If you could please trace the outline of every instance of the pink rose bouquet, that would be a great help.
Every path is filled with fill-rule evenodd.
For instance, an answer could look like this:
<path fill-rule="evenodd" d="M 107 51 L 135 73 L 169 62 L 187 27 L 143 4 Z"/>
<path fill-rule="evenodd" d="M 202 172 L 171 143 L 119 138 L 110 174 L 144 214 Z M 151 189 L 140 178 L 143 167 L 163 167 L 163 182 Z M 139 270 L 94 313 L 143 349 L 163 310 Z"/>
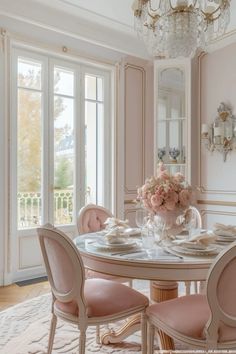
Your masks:
<path fill-rule="evenodd" d="M 181 210 L 187 209 L 190 206 L 192 197 L 192 188 L 189 186 L 184 177 L 181 173 L 177 173 L 172 175 L 167 171 L 162 162 L 157 171 L 157 177 L 153 176 L 147 179 L 142 187 L 138 188 L 138 195 L 137 199 L 141 201 L 144 207 L 152 213 L 156 214 L 168 211 Z"/>

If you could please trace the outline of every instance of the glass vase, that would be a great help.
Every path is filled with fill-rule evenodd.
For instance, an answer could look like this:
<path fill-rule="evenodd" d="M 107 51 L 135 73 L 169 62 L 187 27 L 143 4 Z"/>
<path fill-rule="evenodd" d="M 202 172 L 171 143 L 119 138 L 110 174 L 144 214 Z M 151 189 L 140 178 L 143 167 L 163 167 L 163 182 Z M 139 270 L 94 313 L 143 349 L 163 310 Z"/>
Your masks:
<path fill-rule="evenodd" d="M 178 209 L 178 210 L 171 211 L 159 212 L 158 214 L 154 215 L 154 220 L 156 232 L 157 240 L 158 238 L 159 243 L 164 243 L 170 241 L 170 240 L 175 238 L 175 236 L 183 230 L 183 225 L 181 225 L 178 221 L 178 217 L 183 214 L 183 210 L 182 209 Z"/>

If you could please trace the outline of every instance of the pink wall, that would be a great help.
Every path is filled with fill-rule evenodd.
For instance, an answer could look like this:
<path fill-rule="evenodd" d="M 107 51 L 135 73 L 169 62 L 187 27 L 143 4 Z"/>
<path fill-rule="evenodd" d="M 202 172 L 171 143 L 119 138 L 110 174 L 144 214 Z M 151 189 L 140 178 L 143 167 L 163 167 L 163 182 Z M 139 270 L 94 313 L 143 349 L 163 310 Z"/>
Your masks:
<path fill-rule="evenodd" d="M 201 144 L 199 156 L 199 184 L 201 191 L 199 198 L 202 202 L 203 215 L 207 224 L 211 226 L 216 220 L 236 224 L 236 169 L 236 151 L 235 149 L 228 154 L 226 162 L 223 162 L 223 155 L 216 151 L 210 152 Z M 217 115 L 217 109 L 220 103 L 224 102 L 228 104 L 232 107 L 233 114 L 236 115 L 236 43 L 224 48 L 203 56 L 200 59 L 200 69 L 199 86 L 200 90 L 199 111 L 199 126 L 203 123 L 212 124 Z"/>
<path fill-rule="evenodd" d="M 153 158 L 154 154 L 153 141 L 154 136 L 153 123 L 153 66 L 151 62 L 131 57 L 127 57 L 123 63 L 124 87 L 123 93 L 124 133 L 124 182 L 123 186 L 124 194 L 124 217 L 128 218 L 134 226 L 135 208 L 137 206 L 131 202 L 137 197 L 137 187 L 143 184 L 147 176 L 153 174 Z"/>

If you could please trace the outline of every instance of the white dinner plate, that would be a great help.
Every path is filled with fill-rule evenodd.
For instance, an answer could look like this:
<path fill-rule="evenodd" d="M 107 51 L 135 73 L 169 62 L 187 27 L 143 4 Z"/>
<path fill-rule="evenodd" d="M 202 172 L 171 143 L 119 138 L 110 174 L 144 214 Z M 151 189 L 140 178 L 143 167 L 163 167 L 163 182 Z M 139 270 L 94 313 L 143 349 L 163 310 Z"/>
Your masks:
<path fill-rule="evenodd" d="M 124 242 L 116 243 L 111 243 L 107 240 L 102 238 L 93 243 L 93 247 L 94 246 L 98 248 L 116 249 L 127 249 L 132 248 L 137 246 L 137 242 L 136 242 L 133 240 L 128 239 Z"/>
<path fill-rule="evenodd" d="M 232 242 L 236 241 L 236 236 L 232 237 L 234 236 L 218 236 L 216 241 L 219 242 Z"/>
<path fill-rule="evenodd" d="M 204 248 L 205 249 L 190 248 L 186 248 L 179 245 L 177 247 L 177 245 L 172 247 L 173 250 L 179 253 L 189 255 L 194 255 L 201 256 L 214 255 L 219 253 L 219 249 L 215 246 L 214 245 L 210 245 Z"/>
<path fill-rule="evenodd" d="M 236 239 L 236 235 L 234 231 L 230 230 L 214 230 L 214 233 L 219 236 L 222 237 L 231 237 Z"/>

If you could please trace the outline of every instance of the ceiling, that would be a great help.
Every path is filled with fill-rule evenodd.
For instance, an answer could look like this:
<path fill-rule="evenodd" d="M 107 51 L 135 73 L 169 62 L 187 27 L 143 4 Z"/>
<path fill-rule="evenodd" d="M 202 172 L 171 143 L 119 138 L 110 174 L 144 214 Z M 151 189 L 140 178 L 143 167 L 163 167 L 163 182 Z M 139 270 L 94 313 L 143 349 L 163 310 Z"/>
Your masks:
<path fill-rule="evenodd" d="M 19 3 L 14 0 L 0 0 L 0 14 L 6 17 L 6 25 L 11 17 L 12 22 L 12 26 L 18 30 L 23 23 L 40 27 L 45 30 L 49 29 L 60 35 L 66 35 L 76 41 L 79 46 L 83 41 L 83 49 L 87 46 L 100 48 L 103 47 L 104 51 L 109 51 L 117 56 L 122 55 L 131 55 L 146 59 L 150 59 L 145 46 L 143 42 L 137 38 L 137 35 L 134 29 L 134 17 L 131 7 L 134 0 L 34 0 L 21 0 Z M 218 41 L 211 46 L 209 50 L 218 48 L 236 42 L 236 0 L 231 0 L 231 21 L 223 40 Z M 28 32 L 32 33 L 32 26 Z M 63 42 L 70 47 L 70 43 Z M 4 27 L 3 17 L 1 19 Z"/>
<path fill-rule="evenodd" d="M 114 27 L 121 30 L 134 31 L 133 27 L 134 23 L 134 18 L 133 13 L 131 8 L 134 0 L 51 0 L 49 3 L 48 0 L 36 0 L 39 2 L 43 2 L 51 6 L 59 7 L 63 6 L 66 11 L 71 11 L 75 11 L 79 17 L 86 18 L 98 23 L 108 26 Z M 231 20 L 227 32 L 229 32 L 236 29 L 236 0 L 231 0 Z"/>

